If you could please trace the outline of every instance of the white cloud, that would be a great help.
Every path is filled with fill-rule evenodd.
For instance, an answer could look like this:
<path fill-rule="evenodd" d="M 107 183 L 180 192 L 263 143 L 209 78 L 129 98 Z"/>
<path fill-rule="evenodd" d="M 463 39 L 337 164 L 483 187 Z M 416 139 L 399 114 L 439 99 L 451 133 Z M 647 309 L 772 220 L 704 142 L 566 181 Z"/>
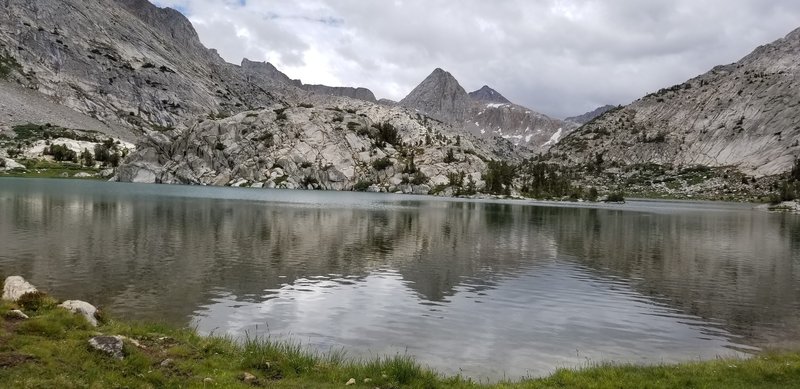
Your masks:
<path fill-rule="evenodd" d="M 237 64 L 244 58 L 270 61 L 293 78 L 301 78 L 304 82 L 368 87 L 378 96 L 399 100 L 437 66 L 452 72 L 469 92 L 487 83 L 515 102 L 558 117 L 581 113 L 604 103 L 624 104 L 646 93 L 683 81 L 717 65 L 736 61 L 756 47 L 782 37 L 800 24 L 800 1 L 784 0 L 765 2 L 758 0 L 668 0 L 650 1 L 628 0 L 512 0 L 491 2 L 476 0 L 401 0 L 393 1 L 325 0 L 290 2 L 276 0 L 156 0 L 156 4 L 180 9 L 193 22 L 204 45 L 217 49 L 226 60 Z"/>

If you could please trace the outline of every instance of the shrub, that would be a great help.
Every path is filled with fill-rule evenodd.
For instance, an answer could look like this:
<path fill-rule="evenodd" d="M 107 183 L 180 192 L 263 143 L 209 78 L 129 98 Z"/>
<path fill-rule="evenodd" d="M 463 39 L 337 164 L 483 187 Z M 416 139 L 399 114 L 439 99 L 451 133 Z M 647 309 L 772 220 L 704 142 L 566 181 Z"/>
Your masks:
<path fill-rule="evenodd" d="M 390 144 L 394 146 L 400 144 L 401 140 L 396 129 L 395 129 L 393 125 L 387 122 L 383 122 L 385 123 L 377 125 L 378 133 L 378 142 L 382 143 L 386 143 Z"/>
<path fill-rule="evenodd" d="M 0 54 L 0 79 L 7 79 L 13 71 L 21 71 L 22 69 L 21 65 L 17 62 L 15 58 L 11 56 L 4 50 L 1 56 Z"/>
<path fill-rule="evenodd" d="M 64 145 L 57 145 L 52 145 L 44 150 L 44 154 L 53 156 L 56 161 L 67 161 L 78 162 L 78 157 L 76 152 L 70 149 Z"/>
<path fill-rule="evenodd" d="M 587 200 L 594 202 L 597 201 L 598 196 L 599 196 L 598 192 L 596 188 L 590 188 L 587 198 Z"/>
<path fill-rule="evenodd" d="M 305 176 L 301 182 L 302 183 L 300 183 L 303 188 L 307 188 L 312 185 L 316 185 L 320 183 L 319 182 L 316 178 L 309 176 Z"/>
<path fill-rule="evenodd" d="M 17 305 L 24 310 L 29 311 L 37 311 L 45 309 L 45 310 L 54 308 L 59 302 L 45 293 L 40 291 L 24 293 L 17 301 Z"/>
<path fill-rule="evenodd" d="M 410 183 L 414 185 L 421 185 L 427 183 L 430 179 L 424 174 L 420 171 L 417 171 L 413 176 L 411 179 Z"/>
<path fill-rule="evenodd" d="M 510 194 L 510 189 L 517 172 L 515 166 L 505 161 L 489 161 L 488 164 L 487 169 L 484 175 L 485 187 L 485 192 L 496 194 Z"/>
<path fill-rule="evenodd" d="M 452 148 L 449 148 L 446 154 L 444 159 L 444 163 L 451 163 L 458 162 L 458 159 L 455 158 L 454 152 Z"/>
<path fill-rule="evenodd" d="M 374 169 L 379 171 L 384 170 L 389 167 L 393 165 L 389 158 L 388 157 L 384 157 L 384 158 L 377 159 L 371 163 Z"/>
<path fill-rule="evenodd" d="M 625 202 L 624 195 L 624 193 L 620 192 L 611 192 L 607 197 L 605 201 L 608 202 Z"/>
<path fill-rule="evenodd" d="M 265 133 L 256 138 L 256 140 L 262 142 L 268 147 L 272 145 L 273 143 L 274 136 L 273 134 L 269 132 L 265 132 Z"/>
<path fill-rule="evenodd" d="M 274 111 L 276 115 L 276 120 L 284 120 L 288 119 L 288 117 L 285 112 L 286 108 L 282 108 L 278 109 L 275 109 Z"/>
<path fill-rule="evenodd" d="M 792 169 L 790 173 L 790 179 L 796 181 L 800 181 L 800 158 L 796 158 Z"/>
<path fill-rule="evenodd" d="M 93 167 L 95 164 L 95 159 L 92 152 L 91 153 L 88 149 L 84 149 L 84 151 L 82 152 L 80 157 L 83 164 L 88 167 Z"/>
<path fill-rule="evenodd" d="M 417 170 L 414 159 L 414 154 L 412 154 L 409 161 L 402 171 L 403 173 L 412 174 L 417 172 Z"/>
<path fill-rule="evenodd" d="M 353 186 L 353 190 L 362 192 L 367 191 L 368 188 L 373 184 L 371 181 L 365 180 L 360 180 Z"/>
<path fill-rule="evenodd" d="M 300 164 L 300 167 L 304 169 L 309 168 L 314 165 L 312 163 L 308 161 L 305 161 Z"/>

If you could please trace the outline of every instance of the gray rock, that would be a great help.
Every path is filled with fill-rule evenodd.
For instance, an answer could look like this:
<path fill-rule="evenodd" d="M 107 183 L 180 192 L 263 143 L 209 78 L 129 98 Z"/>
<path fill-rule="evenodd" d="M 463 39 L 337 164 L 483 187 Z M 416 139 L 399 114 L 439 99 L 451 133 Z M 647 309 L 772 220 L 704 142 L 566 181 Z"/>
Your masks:
<path fill-rule="evenodd" d="M 508 104 L 512 103 L 498 92 L 488 86 L 485 85 L 480 89 L 469 93 L 469 97 L 474 101 L 482 103 L 493 103 Z"/>
<path fill-rule="evenodd" d="M 33 285 L 29 283 L 21 276 L 10 276 L 5 279 L 2 299 L 12 301 L 17 301 L 23 294 L 37 292 L 37 289 Z"/>
<path fill-rule="evenodd" d="M 6 312 L 5 316 L 8 318 L 25 319 L 30 319 L 28 318 L 30 317 L 20 310 L 16 309 L 12 310 L 10 310 Z"/>
<path fill-rule="evenodd" d="M 4 170 L 22 169 L 26 169 L 24 165 L 18 163 L 12 159 L 8 158 L 4 158 L 3 160 L 4 164 L 4 168 L 0 168 L 0 170 L 6 169 Z"/>
<path fill-rule="evenodd" d="M 686 167 L 697 165 L 734 167 L 745 174 L 756 177 L 778 174 L 789 170 L 800 151 L 800 128 L 797 124 L 800 102 L 797 97 L 797 86 L 800 81 L 800 28 L 783 38 L 757 49 L 736 63 L 715 67 L 710 71 L 680 84 L 651 93 L 620 109 L 607 113 L 565 138 L 551 151 L 565 157 L 564 163 L 574 164 L 593 163 L 600 154 L 605 164 L 626 165 L 649 163 Z"/>
<path fill-rule="evenodd" d="M 98 324 L 96 317 L 97 309 L 93 305 L 83 301 L 79 300 L 67 300 L 60 304 L 59 307 L 66 309 L 74 313 L 83 315 L 91 325 L 96 327 Z"/>
<path fill-rule="evenodd" d="M 416 110 L 433 118 L 450 123 L 463 123 L 466 117 L 470 101 L 469 95 L 451 74 L 437 67 L 433 72 L 407 95 L 399 104 L 410 109 Z"/>
<path fill-rule="evenodd" d="M 94 349 L 104 353 L 116 359 L 120 360 L 124 358 L 123 347 L 123 342 L 121 338 L 117 336 L 96 336 L 89 339 L 89 345 Z"/>

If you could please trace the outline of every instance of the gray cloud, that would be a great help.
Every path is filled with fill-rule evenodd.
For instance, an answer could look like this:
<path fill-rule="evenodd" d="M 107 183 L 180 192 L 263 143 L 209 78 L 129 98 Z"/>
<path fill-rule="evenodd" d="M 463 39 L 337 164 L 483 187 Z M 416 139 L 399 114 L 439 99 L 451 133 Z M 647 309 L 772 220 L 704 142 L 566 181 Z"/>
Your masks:
<path fill-rule="evenodd" d="M 800 26 L 800 3 L 795 0 L 709 0 L 705 1 L 687 0 L 510 0 L 500 1 L 400 0 L 374 1 L 352 0 L 314 0 L 295 2 L 272 0 L 156 0 L 156 4 L 178 8 L 192 20 L 204 44 L 217 49 L 226 60 L 238 64 L 243 57 L 272 62 L 290 76 L 306 82 L 369 87 L 380 97 L 400 99 L 438 66 L 452 72 L 469 92 L 487 83 L 513 101 L 558 118 L 578 114 L 606 103 L 624 104 L 651 91 L 680 82 L 704 72 L 716 65 L 734 62 L 762 44 L 778 39 Z"/>

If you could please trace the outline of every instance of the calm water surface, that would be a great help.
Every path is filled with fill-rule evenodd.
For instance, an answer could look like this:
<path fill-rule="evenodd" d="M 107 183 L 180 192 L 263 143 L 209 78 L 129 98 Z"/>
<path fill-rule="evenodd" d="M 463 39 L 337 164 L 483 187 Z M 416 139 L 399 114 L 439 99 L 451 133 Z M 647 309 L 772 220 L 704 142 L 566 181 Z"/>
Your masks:
<path fill-rule="evenodd" d="M 0 179 L 0 274 L 20 274 L 57 297 L 84 299 L 107 309 L 116 317 L 197 326 L 202 333 L 266 335 L 279 339 L 293 339 L 319 351 L 343 348 L 353 357 L 408 353 L 441 372 L 491 380 L 544 375 L 559 367 L 571 367 L 599 361 L 658 363 L 745 353 L 772 346 L 796 346 L 800 335 L 800 217 L 752 210 L 750 205 L 668 202 L 633 202 L 620 206 L 576 207 L 535 205 L 527 202 L 487 202 L 373 194 L 145 185 L 30 179 Z"/>

